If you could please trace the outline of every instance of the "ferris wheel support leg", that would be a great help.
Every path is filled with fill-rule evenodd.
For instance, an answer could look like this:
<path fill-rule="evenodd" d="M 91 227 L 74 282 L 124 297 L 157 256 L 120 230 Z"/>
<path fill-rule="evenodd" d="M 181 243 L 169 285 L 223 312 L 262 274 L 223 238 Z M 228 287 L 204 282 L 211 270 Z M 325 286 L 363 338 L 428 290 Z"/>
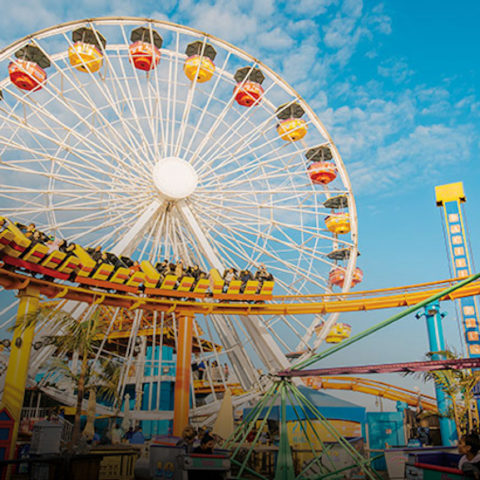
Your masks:
<path fill-rule="evenodd" d="M 31 316 L 37 311 L 39 302 L 39 291 L 32 288 L 28 288 L 19 291 L 20 302 L 18 308 L 17 321 L 13 336 L 7 370 L 5 377 L 5 383 L 1 403 L 1 408 L 6 408 L 14 420 L 14 424 L 8 456 L 8 459 L 13 459 L 15 452 L 15 447 L 17 439 L 22 408 L 23 404 L 29 364 L 31 347 L 33 340 L 35 328 L 35 322 L 31 322 Z"/>
<path fill-rule="evenodd" d="M 275 370 L 273 371 L 288 367 L 289 363 L 285 356 L 277 346 L 272 338 L 258 317 L 252 316 L 247 317 L 241 317 L 242 322 L 246 330 L 250 332 L 251 337 L 254 343 L 255 350 L 264 363 L 266 368 L 270 369 L 273 364 Z M 187 203 L 181 201 L 177 203 L 177 207 L 185 223 L 193 237 L 197 240 L 201 251 L 212 268 L 216 268 L 219 272 L 223 272 L 225 267 L 216 253 Z M 222 334 L 222 327 L 229 329 L 227 324 L 223 319 L 223 325 L 218 321 L 216 328 L 220 338 L 225 348 L 232 353 L 234 349 L 239 357 L 248 356 L 244 350 L 239 346 L 235 347 L 229 340 L 228 335 Z M 250 371 L 250 377 L 254 377 L 256 372 Z M 244 365 L 244 367 L 251 366 L 250 362 Z M 222 322 L 221 315 L 216 318 Z M 235 359 L 231 359 L 233 365 Z"/>
<path fill-rule="evenodd" d="M 230 361 L 231 365 L 236 377 L 240 383 L 243 389 L 248 390 L 252 388 L 258 380 L 255 374 L 255 369 L 249 357 L 243 349 L 237 347 L 242 343 L 235 329 L 232 328 L 228 329 L 228 320 L 221 315 L 212 315 L 212 322 Z"/>
<path fill-rule="evenodd" d="M 152 220 L 166 202 L 164 201 L 155 199 L 152 203 L 140 216 L 133 226 L 129 229 L 125 235 L 111 250 L 112 253 L 118 256 L 123 255 L 130 255 L 138 245 L 140 239 L 145 231 L 151 223 Z"/>
<path fill-rule="evenodd" d="M 177 436 L 181 436 L 184 429 L 188 423 L 189 413 L 190 387 L 190 377 L 192 348 L 193 328 L 194 316 L 183 314 L 178 316 L 178 330 L 177 353 L 176 376 L 175 382 L 174 397 L 173 435 Z"/>
<path fill-rule="evenodd" d="M 245 328 L 248 331 L 256 350 L 262 362 L 269 371 L 274 372 L 290 367 L 289 361 L 283 354 L 268 332 L 265 326 L 257 316 L 253 315 L 240 317 Z"/>

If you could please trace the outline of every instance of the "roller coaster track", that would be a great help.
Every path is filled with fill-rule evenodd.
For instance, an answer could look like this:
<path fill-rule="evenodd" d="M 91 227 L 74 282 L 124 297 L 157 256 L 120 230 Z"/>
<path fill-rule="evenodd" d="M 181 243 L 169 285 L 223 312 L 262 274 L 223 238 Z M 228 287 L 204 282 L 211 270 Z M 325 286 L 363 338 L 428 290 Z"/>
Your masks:
<path fill-rule="evenodd" d="M 306 377 L 302 380 L 311 388 L 324 390 L 328 389 L 359 392 L 395 401 L 401 401 L 406 403 L 412 407 L 417 407 L 419 399 L 424 409 L 435 412 L 437 409 L 435 398 L 427 395 L 379 381 L 357 377 L 343 376 L 313 376 L 311 377 Z"/>
<path fill-rule="evenodd" d="M 324 375 L 320 376 L 311 376 L 303 378 L 304 385 L 317 390 L 334 390 L 353 391 L 375 396 L 395 401 L 401 401 L 406 403 L 412 407 L 417 407 L 419 399 L 424 409 L 435 412 L 437 410 L 436 401 L 434 397 L 407 389 L 379 381 L 350 376 L 341 376 Z M 195 382 L 195 394 L 207 394 L 211 393 L 210 387 L 200 382 Z M 235 383 L 230 383 L 226 386 L 231 389 L 234 395 L 243 393 L 239 384 Z M 226 387 L 223 383 L 216 383 L 213 385 L 216 393 L 224 392 Z"/>
<path fill-rule="evenodd" d="M 438 293 L 462 279 L 453 279 L 407 286 L 350 293 L 288 296 L 274 296 L 271 301 L 263 303 L 229 302 L 221 301 L 214 302 L 201 299 L 181 299 L 128 294 L 105 291 L 99 289 L 79 287 L 66 283 L 51 282 L 8 270 L 0 264 L 0 286 L 6 289 L 23 289 L 29 286 L 37 289 L 48 298 L 55 299 L 61 298 L 94 304 L 123 307 L 132 310 L 139 309 L 172 312 L 174 311 L 193 314 L 258 315 L 280 315 L 323 314 L 337 312 L 348 312 L 412 306 Z M 442 302 L 480 294 L 480 281 L 475 281 L 441 298 Z"/>

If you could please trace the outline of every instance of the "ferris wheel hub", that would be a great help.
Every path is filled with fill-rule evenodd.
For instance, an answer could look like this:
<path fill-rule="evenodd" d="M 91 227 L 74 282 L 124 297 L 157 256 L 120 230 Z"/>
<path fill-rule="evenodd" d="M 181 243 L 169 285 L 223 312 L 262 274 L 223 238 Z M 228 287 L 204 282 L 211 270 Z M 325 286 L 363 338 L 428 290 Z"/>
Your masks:
<path fill-rule="evenodd" d="M 198 183 L 198 177 L 196 172 L 190 163 L 181 158 L 172 156 L 161 159 L 156 163 L 153 169 L 153 181 L 155 186 L 161 195 L 168 200 L 179 200 L 189 197 L 195 190 Z"/>

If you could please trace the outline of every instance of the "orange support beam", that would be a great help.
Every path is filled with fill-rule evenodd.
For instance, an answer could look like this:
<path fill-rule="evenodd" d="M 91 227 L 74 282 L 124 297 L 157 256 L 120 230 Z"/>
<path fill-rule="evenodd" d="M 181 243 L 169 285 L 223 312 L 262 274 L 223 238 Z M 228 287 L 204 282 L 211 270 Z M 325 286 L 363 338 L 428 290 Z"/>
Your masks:
<path fill-rule="evenodd" d="M 176 375 L 174 397 L 173 435 L 181 436 L 184 428 L 188 424 L 189 414 L 190 388 L 190 375 L 191 367 L 192 345 L 194 315 L 181 313 L 177 316 L 178 320 L 177 352 Z"/>

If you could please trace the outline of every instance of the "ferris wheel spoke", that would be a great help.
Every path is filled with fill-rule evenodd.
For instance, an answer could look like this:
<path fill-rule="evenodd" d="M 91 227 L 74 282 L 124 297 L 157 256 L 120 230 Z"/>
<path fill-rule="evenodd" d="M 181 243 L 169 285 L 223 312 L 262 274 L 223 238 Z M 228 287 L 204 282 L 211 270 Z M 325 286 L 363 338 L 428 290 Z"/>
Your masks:
<path fill-rule="evenodd" d="M 293 326 L 291 327 L 296 333 L 296 335 L 300 342 L 297 345 L 297 350 L 303 347 L 307 349 L 310 349 L 309 343 L 306 339 L 307 334 L 309 334 L 310 329 L 310 325 L 305 325 L 307 324 L 301 322 L 298 318 L 292 315 L 281 315 L 280 318 L 284 321 L 291 324 Z M 301 331 L 306 332 L 302 335 Z M 291 319 L 290 321 L 287 319 Z"/>
<path fill-rule="evenodd" d="M 72 227 L 79 223 L 85 224 L 92 221 L 99 220 L 105 221 L 105 222 L 93 228 L 104 228 L 112 225 L 112 219 L 115 219 L 117 222 L 122 220 L 126 214 L 134 212 L 138 208 L 137 205 L 131 206 L 131 202 L 128 204 L 132 207 L 129 209 L 125 208 L 119 211 L 119 209 L 115 208 L 116 214 L 111 216 L 109 221 L 105 220 L 107 219 L 110 211 L 103 211 L 83 216 L 80 219 L 76 218 L 72 220 L 67 220 L 62 222 L 58 222 L 55 227 L 59 228 Z M 81 234 L 76 235 L 75 239 L 77 239 L 94 230 L 87 230 Z"/>
<path fill-rule="evenodd" d="M 117 85 L 122 96 L 121 100 L 125 102 L 129 107 L 136 125 L 136 132 L 141 139 L 141 142 L 137 142 L 137 148 L 142 148 L 147 156 L 152 159 L 156 157 L 156 151 L 150 147 L 152 142 L 148 142 L 143 129 L 139 121 L 139 116 L 135 104 L 132 100 L 133 96 L 130 86 L 130 82 L 127 81 L 128 77 L 123 62 L 119 62 L 122 78 L 118 75 L 113 63 L 110 60 L 106 50 L 105 60 L 110 68 L 109 70 L 117 81 L 111 85 Z M 148 112 L 143 93 L 143 89 L 141 88 L 135 68 L 132 66 L 129 70 L 133 70 L 136 78 L 138 89 L 138 93 L 141 98 L 143 108 L 144 108 L 147 115 L 147 121 L 150 125 L 150 130 L 153 135 L 153 138 L 156 138 L 151 121 L 151 112 Z M 120 110 L 116 110 L 123 124 L 123 116 Z M 106 89 L 104 89 L 106 95 L 111 93 Z M 111 104 L 116 104 L 112 98 L 110 98 Z M 135 135 L 130 136 L 135 140 Z M 131 132 L 129 128 L 127 132 Z M 156 141 L 152 143 L 156 145 Z M 127 41 L 124 42 L 128 45 Z"/>
<path fill-rule="evenodd" d="M 272 221 L 269 217 L 263 218 L 250 212 L 243 210 L 243 206 L 236 208 L 230 206 L 222 205 L 223 210 L 236 214 L 238 216 L 243 214 L 243 217 L 250 217 L 252 220 L 251 224 L 254 225 L 262 225 L 260 224 L 270 225 Z M 328 240 L 332 240 L 330 236 L 320 233 L 316 227 L 299 226 L 294 224 L 289 224 L 275 220 L 275 226 L 279 228 L 283 227 L 295 231 L 303 233 L 309 233 Z M 249 233 L 248 231 L 249 223 L 243 220 L 238 222 L 235 228 L 240 228 L 242 231 L 242 226 L 246 227 L 245 233 Z M 235 225 L 232 221 L 232 217 L 217 212 L 216 214 L 224 217 L 230 225 Z M 294 243 L 296 242 L 287 236 L 284 230 L 279 230 Z M 274 237 L 269 237 L 265 237 L 270 240 L 274 240 Z M 205 200 L 203 203 L 208 205 L 210 203 Z M 211 207 L 215 206 L 215 202 L 210 204 Z M 256 230 L 252 230 L 250 233 L 255 234 Z M 294 209 L 291 213 L 295 213 Z M 201 208 L 198 205 L 197 208 Z M 264 235 L 268 235 L 265 232 Z"/>
<path fill-rule="evenodd" d="M 222 255 L 222 257 L 227 263 L 225 264 L 231 267 L 242 268 L 238 262 L 241 258 L 247 266 L 252 260 L 248 252 L 242 246 L 237 243 L 229 236 L 223 233 L 218 231 L 214 226 L 212 229 L 216 234 L 224 242 L 216 242 L 217 248 Z M 237 257 L 238 260 L 235 260 L 233 256 Z"/>
<path fill-rule="evenodd" d="M 91 75 L 90 77 L 97 88 L 97 91 L 103 96 L 110 108 L 115 114 L 122 125 L 126 141 L 130 146 L 131 150 L 143 152 L 148 155 L 148 143 L 146 142 L 139 143 L 124 120 L 122 113 L 118 107 L 118 103 L 112 97 L 112 92 L 105 87 L 107 78 L 100 82 L 95 75 Z M 114 75 L 117 80 L 115 84 L 110 82 L 113 88 L 118 87 L 120 90 L 122 84 L 116 73 L 113 63 L 109 58 L 108 49 L 104 49 L 103 52 L 106 66 L 110 67 L 109 71 Z M 136 133 L 141 137 L 144 133 L 137 123 L 137 129 Z M 123 95 L 122 100 L 128 104 L 131 98 L 131 94 L 127 97 Z M 72 68 L 68 64 L 68 68 L 72 71 L 72 75 L 76 75 Z M 92 25 L 94 31 L 98 39 L 98 33 L 94 26 Z M 74 46 L 73 45 L 68 37 L 66 37 L 70 46 Z M 138 158 L 142 164 L 142 155 L 140 154 Z M 137 120 L 137 116 L 135 115 L 135 120 Z"/>
<path fill-rule="evenodd" d="M 203 159 L 207 158 L 210 154 L 210 158 L 214 158 L 219 154 L 216 154 L 219 150 L 228 151 L 226 147 L 231 141 L 234 136 L 239 136 L 239 127 L 242 127 L 249 119 L 253 111 L 252 109 L 246 109 L 228 129 L 216 139 L 202 155 Z M 261 130 L 269 125 L 270 121 L 274 118 L 274 115 L 268 114 L 269 118 L 265 119 L 261 125 L 252 128 Z M 205 168 L 209 167 L 210 165 L 208 161 L 203 163 Z M 200 153 L 201 149 L 198 150 L 197 157 Z M 202 149 L 204 148 L 206 144 L 202 145 Z M 264 93 L 266 94 L 271 87 Z"/>
<path fill-rule="evenodd" d="M 262 175 L 253 176 L 253 178 L 259 181 L 270 181 L 276 178 L 286 177 L 288 180 L 293 172 L 289 169 L 297 165 L 290 165 L 287 163 L 283 163 L 279 166 L 270 167 L 269 171 L 261 170 L 269 167 L 268 163 L 264 161 L 265 162 L 250 162 L 251 169 L 249 169 L 247 164 L 245 171 L 238 170 L 239 174 L 233 177 L 232 180 L 225 180 L 224 182 L 226 186 L 234 187 L 251 181 L 252 174 L 257 171 L 261 171 Z M 265 147 L 262 145 L 246 153 L 254 155 L 254 151 Z M 235 156 L 235 161 L 241 165 L 239 156 Z M 288 157 L 292 158 L 296 157 L 297 151 L 293 154 L 288 155 Z M 224 162 L 224 166 L 226 166 L 231 162 Z M 280 150 L 284 149 L 286 147 L 281 145 Z M 304 176 L 304 171 L 302 171 L 300 175 Z M 269 144 L 275 141 L 270 139 Z M 307 180 L 305 176 L 305 181 Z"/>
<path fill-rule="evenodd" d="M 211 266 L 219 271 L 223 272 L 224 267 L 218 254 L 213 247 L 214 243 L 211 238 L 208 237 L 208 233 L 203 231 L 193 213 L 187 203 L 183 201 L 177 203 L 177 208 L 192 236 L 197 240 L 200 249 Z"/>
<path fill-rule="evenodd" d="M 85 137 L 81 137 L 66 125 L 60 122 L 57 117 L 49 113 L 47 109 L 42 109 L 32 102 L 28 102 L 24 99 L 21 100 L 27 105 L 47 129 L 42 130 L 29 124 L 26 124 L 19 119 L 15 117 L 16 119 L 14 124 L 26 131 L 30 132 L 35 138 L 40 137 L 51 143 L 55 144 L 60 149 L 77 156 L 78 160 L 83 163 L 88 156 L 92 160 L 91 165 L 99 162 L 104 164 L 113 171 L 113 165 L 106 160 L 106 157 L 111 156 L 111 153 L 105 150 L 101 153 L 107 154 L 100 156 L 92 150 L 91 153 L 87 152 L 77 152 L 69 145 L 65 143 L 70 133 L 78 142 L 80 137 L 83 141 L 83 143 L 91 147 L 95 145 L 98 151 L 98 143 L 92 142 Z M 53 125 L 57 125 L 61 129 L 68 132 L 63 142 L 48 135 L 48 131 L 53 132 Z M 42 150 L 46 152 L 47 156 L 52 156 L 52 153 L 45 150 L 45 146 L 41 145 Z M 120 159 L 116 156 L 115 160 L 122 164 Z M 45 117 L 50 121 L 45 123 Z"/>
<path fill-rule="evenodd" d="M 193 265 L 195 259 L 200 259 L 202 254 L 197 250 L 192 250 L 191 246 L 192 244 L 191 240 L 187 236 L 183 224 L 182 219 L 180 215 L 176 214 L 175 216 L 176 230 L 179 246 L 181 251 L 178 257 L 185 260 L 189 265 Z"/>
<path fill-rule="evenodd" d="M 232 148 L 240 143 L 241 148 L 248 145 L 241 142 L 242 138 L 247 137 L 252 134 L 247 134 L 242 137 L 240 135 L 236 130 L 232 132 L 227 132 L 230 133 L 229 141 L 236 133 L 237 137 L 236 140 L 230 144 L 226 143 L 222 144 L 222 148 L 218 147 L 219 142 L 213 143 L 209 147 L 204 153 L 201 158 L 202 164 L 200 171 L 207 169 L 214 163 L 217 157 L 217 153 L 219 150 L 223 151 L 225 155 L 230 154 L 235 155 L 235 152 L 232 152 Z M 268 119 L 261 122 L 258 126 L 253 129 L 256 131 L 266 131 L 271 127 L 269 123 Z M 218 148 L 215 150 L 213 149 L 216 145 Z"/>
<path fill-rule="evenodd" d="M 4 170 L 8 171 L 21 173 L 35 175 L 39 177 L 44 177 L 47 179 L 53 178 L 67 184 L 74 185 L 81 187 L 85 187 L 85 183 L 80 183 L 75 177 L 73 178 L 65 176 L 53 175 L 48 172 L 35 170 L 29 168 L 12 165 L 6 165 L 0 163 L 0 170 Z"/>
<path fill-rule="evenodd" d="M 96 192 L 92 198 L 82 197 L 70 198 L 61 202 L 57 201 L 52 201 L 49 208 L 60 211 L 69 211 L 85 209 L 86 210 L 93 209 L 97 210 L 103 208 L 104 204 L 104 200 L 97 198 Z M 123 206 L 124 205 L 131 202 L 131 200 L 127 199 L 123 202 Z M 119 205 L 118 201 L 115 205 Z"/>
<path fill-rule="evenodd" d="M 265 321 L 264 322 L 265 327 L 274 339 L 275 338 L 277 343 L 281 345 L 286 353 L 290 352 L 292 347 L 286 342 L 278 332 L 279 329 L 282 329 L 283 326 L 287 327 L 289 331 L 288 339 L 292 342 L 291 334 L 298 339 L 301 340 L 302 338 L 290 322 L 287 321 L 285 317 L 279 317 L 276 322 L 281 324 L 279 328 L 274 328 L 276 326 L 275 322 Z M 282 320 L 279 319 L 282 318 Z"/>
<path fill-rule="evenodd" d="M 267 153 L 258 155 L 254 149 L 249 146 L 246 147 L 244 153 L 236 155 L 230 152 L 212 157 L 209 167 L 205 167 L 200 170 L 200 174 L 203 175 L 210 171 L 216 173 L 223 174 L 227 173 L 229 177 L 238 178 L 242 178 L 249 175 L 254 171 L 260 167 L 268 167 L 274 172 L 283 170 L 285 166 L 284 162 L 285 158 L 294 157 L 298 155 L 299 151 L 291 151 L 285 143 L 273 149 L 268 149 Z M 259 148 L 264 148 L 262 143 Z"/>
<path fill-rule="evenodd" d="M 234 101 L 234 95 L 233 92 L 228 101 L 224 101 L 224 106 L 221 112 L 217 115 L 213 124 L 208 131 L 203 134 L 199 144 L 195 151 L 193 153 L 190 160 L 192 164 L 195 164 L 196 158 L 200 155 L 202 150 L 211 139 L 214 133 L 218 128 L 220 124 L 224 121 L 225 117 L 231 108 Z M 196 139 L 199 131 L 199 128 L 208 110 L 218 86 L 220 82 L 221 76 L 219 75 L 216 79 L 214 86 L 211 91 L 206 102 L 199 119 L 193 132 L 186 150 L 190 151 L 193 143 Z M 221 71 L 225 71 L 231 55 L 230 51 L 226 57 L 222 66 Z"/>
<path fill-rule="evenodd" d="M 55 157 L 47 152 L 43 153 L 36 151 L 32 148 L 25 146 L 21 144 L 14 143 L 0 136 L 0 142 L 8 143 L 9 146 L 15 148 L 19 151 L 23 151 L 27 153 L 31 153 L 33 155 L 37 155 L 44 158 L 45 165 L 48 165 L 52 160 L 63 164 L 67 163 L 64 159 Z M 1 162 L 5 165 L 20 165 L 24 163 L 29 163 L 33 162 L 37 159 L 33 158 L 29 160 L 30 159 L 24 159 L 19 162 L 15 161 L 3 162 Z M 100 173 L 105 173 L 100 170 L 96 168 L 96 171 Z M 48 170 L 45 166 L 44 173 L 48 173 Z M 81 175 L 77 175 L 78 179 L 82 177 Z M 41 161 L 38 165 L 42 166 Z M 71 173 L 76 170 L 71 170 L 70 173 Z"/>
<path fill-rule="evenodd" d="M 159 220 L 158 215 L 157 217 L 153 219 L 153 223 L 152 228 L 148 229 L 146 229 L 146 233 L 143 236 L 143 242 L 144 244 L 138 255 L 138 261 L 140 262 L 145 259 L 144 258 L 146 254 L 146 250 L 148 246 L 149 247 L 154 236 L 155 230 L 159 222 Z M 138 240 L 136 240 L 135 245 L 136 248 L 138 245 Z M 124 254 L 125 252 L 125 248 L 123 252 Z"/>
<path fill-rule="evenodd" d="M 163 209 L 159 214 L 159 223 L 158 227 L 155 232 L 155 236 L 153 242 L 152 248 L 150 252 L 149 261 L 153 263 L 160 257 L 162 239 L 164 236 L 164 231 L 165 223 L 167 215 L 166 209 Z"/>
<path fill-rule="evenodd" d="M 310 204 L 303 204 L 300 202 L 296 205 L 279 205 L 278 202 L 273 197 L 269 199 L 258 199 L 256 203 L 253 198 L 252 200 L 251 194 L 243 198 L 243 195 L 238 195 L 235 197 L 228 197 L 228 204 L 235 205 L 247 210 L 261 210 L 265 211 L 269 210 L 282 211 L 294 213 L 304 214 L 307 216 L 311 214 L 316 216 L 318 211 L 314 205 Z M 208 196 L 209 200 L 202 202 L 212 206 L 216 204 L 221 205 L 225 200 L 225 196 L 220 194 L 216 196 L 212 195 Z M 267 191 L 260 196 L 265 197 L 272 196 L 274 192 Z M 286 203 L 286 201 L 283 197 L 281 201 Z M 297 196 L 292 198 L 297 199 Z"/>
<path fill-rule="evenodd" d="M 225 104 L 224 108 L 213 124 L 209 131 L 204 134 L 202 139 L 192 156 L 192 163 L 195 164 L 195 160 L 202 154 L 202 151 L 209 142 L 223 121 L 228 111 L 233 106 L 235 87 L 234 86 L 230 100 Z M 244 109 L 244 111 L 238 115 L 237 120 L 229 127 L 232 129 L 243 122 L 247 122 L 249 118 L 253 115 L 253 109 Z M 194 133 L 191 139 L 187 150 L 189 150 L 195 137 L 196 137 L 199 124 L 198 124 Z M 219 144 L 220 140 L 223 139 L 227 132 L 220 137 L 212 142 L 215 144 Z M 267 95 L 274 84 L 273 83 L 264 91 L 264 96 Z M 258 65 L 255 61 L 251 68 L 253 69 Z M 242 86 L 247 78 L 246 76 L 242 84 Z M 209 147 L 214 148 L 213 144 Z"/>
<path fill-rule="evenodd" d="M 271 253 L 270 249 L 258 246 L 258 245 L 243 234 L 237 229 L 235 231 L 235 237 L 237 242 L 250 250 L 273 260 L 277 263 L 282 265 L 286 268 L 285 272 L 296 272 L 297 277 L 318 287 L 324 289 L 325 277 L 318 275 L 314 272 L 310 272 L 308 275 L 304 273 L 294 264 L 283 258 L 277 257 Z M 277 243 L 283 246 L 292 247 L 291 245 L 272 236 L 272 243 Z M 274 264 L 269 265 L 270 270 L 279 270 L 278 266 Z M 210 217 L 210 219 L 217 223 L 220 228 L 224 228 L 224 223 L 218 223 L 218 221 Z M 217 228 L 216 232 L 220 234 Z M 307 254 L 303 250 L 302 253 Z"/>
<path fill-rule="evenodd" d="M 242 135 L 238 129 L 232 128 L 229 133 L 230 135 L 225 139 L 223 144 L 217 144 L 225 153 L 230 153 L 234 156 L 238 156 L 241 151 L 246 148 L 251 146 L 255 140 L 269 132 L 274 130 L 276 116 L 274 112 L 269 117 L 246 133 Z M 211 162 L 215 159 L 219 148 L 214 151 L 213 146 L 205 153 L 205 166 L 209 166 Z M 264 141 L 261 145 L 262 148 L 268 147 L 275 142 L 282 142 L 275 134 L 272 139 Z M 250 154 L 260 148 L 260 146 L 250 148 Z M 232 140 L 234 136 L 238 137 L 234 140 Z"/>
<path fill-rule="evenodd" d="M 127 229 L 124 236 L 120 240 L 112 249 L 112 253 L 119 255 L 129 255 L 137 245 L 142 236 L 148 229 L 149 224 L 157 217 L 161 210 L 165 206 L 165 202 L 157 200 L 155 200 L 147 205 L 143 204 L 144 210 L 137 218 L 134 224 Z"/>
<path fill-rule="evenodd" d="M 175 39 L 175 53 L 173 61 L 169 64 L 169 91 L 168 96 L 170 101 L 170 95 L 172 95 L 171 100 L 168 104 L 170 112 L 170 135 L 168 149 L 170 155 L 174 155 L 175 136 L 176 118 L 177 95 L 178 81 L 179 59 L 180 52 L 179 48 L 180 44 L 180 37 L 178 32 L 176 32 Z M 170 89 L 170 85 L 172 85 L 173 89 Z"/>
<path fill-rule="evenodd" d="M 158 157 L 158 148 L 157 131 L 154 125 L 154 118 L 155 118 L 151 102 L 151 96 L 148 94 L 148 102 L 145 100 L 144 89 L 140 81 L 138 71 L 135 67 L 132 59 L 124 26 L 122 25 L 121 31 L 124 42 L 127 47 L 128 56 L 130 65 L 130 70 L 132 71 L 135 78 L 135 83 L 141 99 L 143 108 L 147 114 L 147 119 L 152 137 L 152 149 L 151 154 L 154 159 Z M 132 94 L 129 87 L 129 83 L 125 80 L 125 85 L 127 89 L 128 97 L 130 100 L 130 105 L 131 111 L 135 112 L 135 118 L 137 118 L 135 106 L 131 100 L 131 96 Z M 120 62 L 120 66 L 124 78 L 126 79 L 127 77 L 123 62 Z M 143 133 L 143 129 L 138 124 L 138 126 L 142 132 L 143 141 L 148 144 L 146 137 Z"/>
<path fill-rule="evenodd" d="M 177 136 L 176 146 L 173 155 L 178 156 L 182 147 L 185 134 L 194 97 L 198 81 L 198 72 L 202 64 L 199 63 L 196 74 L 188 89 L 187 97 L 180 124 L 179 132 Z M 206 111 L 215 92 L 220 81 L 220 77 L 217 77 L 211 90 L 210 94 L 204 107 L 202 113 Z M 225 68 L 230 58 L 230 53 L 228 53 L 222 67 Z M 207 37 L 204 37 L 202 46 L 202 50 L 204 49 L 207 41 Z M 203 120 L 203 116 L 201 114 L 198 124 Z"/>
<path fill-rule="evenodd" d="M 153 74 L 155 81 L 148 83 L 149 89 L 153 91 L 155 100 L 156 108 L 159 114 L 154 116 L 155 120 L 159 121 L 161 136 L 161 144 L 163 151 L 164 158 L 167 154 L 166 146 L 167 144 L 167 138 L 166 127 L 165 125 L 166 121 L 164 118 L 162 103 L 162 98 L 160 92 L 160 86 L 159 70 L 154 68 Z M 158 129 L 157 124 L 154 129 L 155 133 Z"/>
<path fill-rule="evenodd" d="M 101 140 L 106 140 L 106 143 L 115 149 L 118 147 L 107 137 L 102 136 L 97 129 L 93 129 L 92 125 L 88 124 L 84 116 L 74 108 L 75 102 L 67 102 L 65 97 L 62 93 L 52 85 L 51 87 L 44 87 L 46 91 L 50 93 L 51 99 L 55 99 L 61 106 L 65 108 L 86 127 L 90 131 L 94 130 L 96 137 Z M 58 118 L 51 114 L 46 106 L 37 106 L 31 101 L 27 102 L 26 98 L 18 97 L 22 103 L 33 109 L 42 122 L 45 115 L 52 123 L 52 125 L 58 125 L 66 131 L 70 131 L 73 135 L 78 136 L 69 127 L 61 123 Z M 89 105 L 93 112 L 100 114 L 93 102 Z M 70 79 L 67 75 L 66 77 L 56 63 L 54 63 L 57 68 L 57 72 L 61 72 L 62 78 Z M 73 83 L 76 92 L 81 92 L 76 85 Z M 110 150 L 110 155 L 119 156 L 114 154 Z"/>
<path fill-rule="evenodd" d="M 235 157 L 231 155 L 226 156 L 224 161 L 223 161 L 211 166 L 211 172 L 216 172 L 229 167 L 228 172 L 228 176 L 240 181 L 254 170 L 260 166 L 264 168 L 269 168 L 272 173 L 283 170 L 284 167 L 283 160 L 302 154 L 306 150 L 291 151 L 285 148 L 285 146 L 278 146 L 280 147 L 259 156 L 253 155 L 253 159 L 244 163 L 239 161 L 239 157 Z M 205 178 L 208 182 L 207 175 L 205 173 L 201 178 Z M 286 150 L 285 153 L 278 155 L 282 150 Z M 221 160 L 222 157 L 218 156 L 216 160 Z M 208 177 L 211 178 L 211 173 Z"/>
<path fill-rule="evenodd" d="M 86 106 L 90 111 L 95 113 L 95 117 L 108 131 L 109 135 L 101 135 L 99 128 L 94 128 L 85 121 L 84 124 L 98 138 L 110 145 L 116 153 L 122 155 L 121 146 L 127 150 L 132 158 L 135 158 L 137 165 L 145 167 L 142 157 L 138 152 L 138 145 L 132 147 L 132 137 L 129 133 L 130 129 L 123 123 L 125 137 L 118 132 L 105 117 L 99 108 L 97 108 L 96 103 L 90 96 L 87 89 L 78 87 L 83 84 L 79 79 L 73 68 L 64 60 L 65 69 L 69 74 L 68 76 L 56 61 L 51 61 L 58 73 L 65 82 L 72 87 L 72 91 L 86 102 Z M 72 107 L 73 103 L 68 104 L 64 98 L 62 91 L 51 87 L 57 96 L 58 102 L 73 114 L 81 121 L 83 116 Z M 122 118 L 119 114 L 118 107 L 109 102 L 109 106 L 115 113 L 122 123 Z M 103 91 L 98 81 L 92 74 L 89 78 L 92 79 L 99 92 Z M 69 46 L 73 45 L 65 34 L 64 36 Z M 109 101 L 109 97 L 104 95 L 105 100 Z"/>
<path fill-rule="evenodd" d="M 72 151 L 72 147 L 66 143 L 68 137 L 73 131 L 73 129 L 69 129 L 66 125 L 59 123 L 59 126 L 69 131 L 64 140 L 54 141 L 52 142 L 58 146 L 56 154 L 49 153 L 42 144 L 37 143 L 45 154 L 43 156 L 47 159 L 57 159 L 60 161 L 64 160 L 58 156 L 60 151 L 70 152 Z M 113 170 L 113 165 L 106 160 L 104 155 L 101 156 L 95 155 L 94 151 L 90 148 L 89 150 L 79 149 L 75 149 L 73 154 L 81 161 L 85 162 L 88 157 L 93 161 L 88 163 L 95 166 L 95 162 L 103 164 Z M 17 129 L 21 128 L 25 131 L 29 132 L 33 135 L 41 137 L 50 142 L 51 138 L 47 134 L 32 126 L 23 122 L 15 116 L 11 115 L 16 120 L 9 122 L 15 125 Z M 10 142 L 4 138 L 3 143 L 6 149 Z M 35 111 L 36 117 L 43 118 L 44 115 L 39 115 L 37 108 Z M 54 117 L 50 117 L 51 122 L 58 122 L 58 120 Z M 93 145 L 86 138 L 85 143 L 91 147 Z M 80 141 L 78 135 L 71 134 L 78 141 Z M 108 156 L 110 156 L 109 152 L 104 151 Z"/>

